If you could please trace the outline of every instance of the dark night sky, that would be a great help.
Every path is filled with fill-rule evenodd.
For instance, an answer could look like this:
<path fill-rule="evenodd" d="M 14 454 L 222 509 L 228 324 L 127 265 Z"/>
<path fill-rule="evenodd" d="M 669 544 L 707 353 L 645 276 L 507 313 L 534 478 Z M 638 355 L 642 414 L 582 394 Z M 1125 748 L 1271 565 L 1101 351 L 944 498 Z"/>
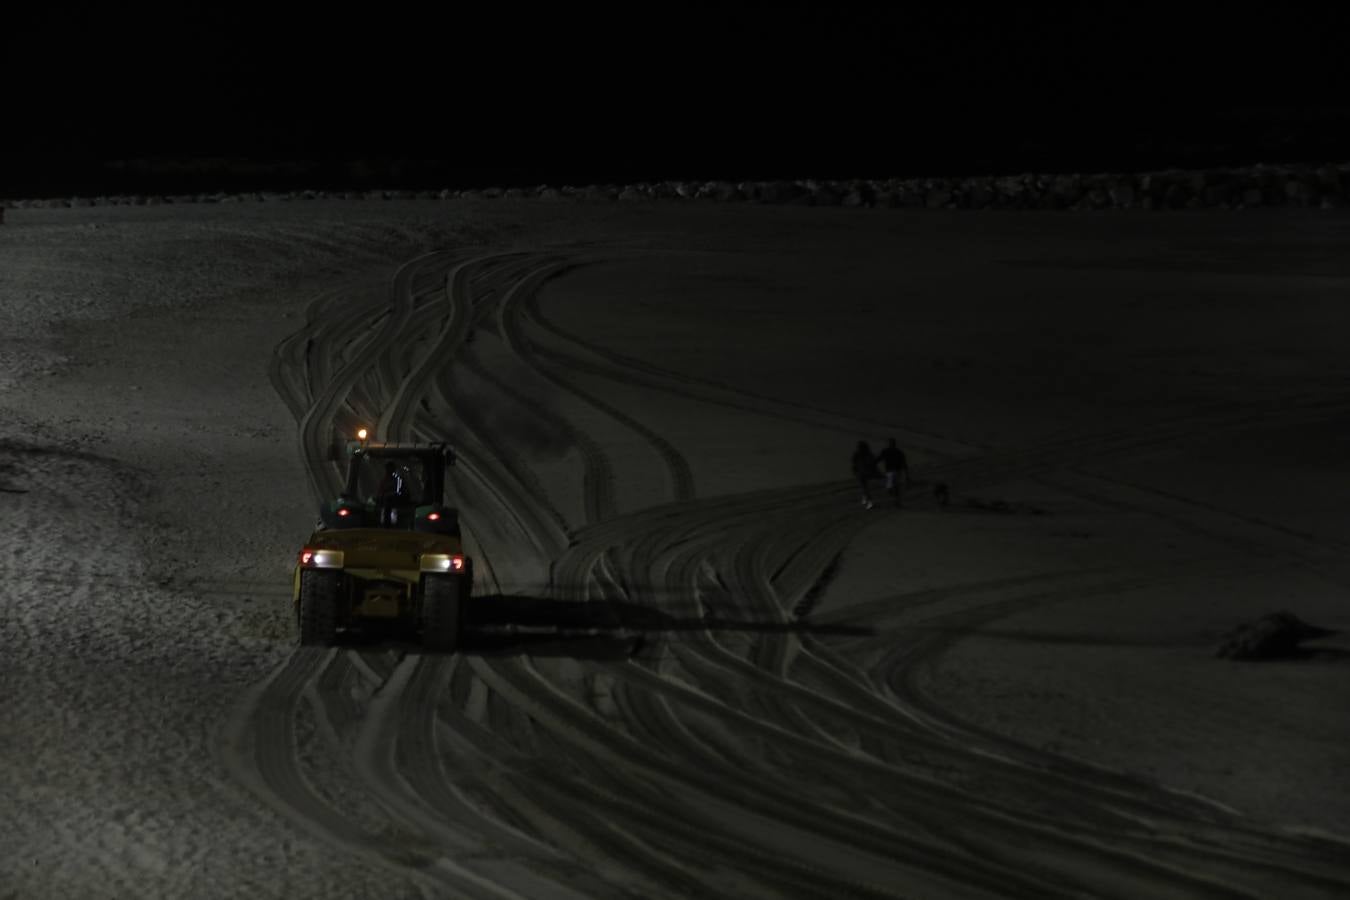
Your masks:
<path fill-rule="evenodd" d="M 1347 12 L 1285 20 L 1278 11 L 1221 19 L 1152 19 L 1142 10 L 1045 15 L 955 7 L 939 13 L 820 4 L 652 4 L 635 13 L 585 16 L 495 3 L 487 13 L 452 3 L 435 16 L 363 6 L 314 18 L 209 6 L 165 14 L 19 12 L 9 15 L 2 63 L 7 92 L 3 156 L 28 168 L 70 169 L 97 159 L 183 156 L 270 159 L 435 158 L 457 167 L 518 172 L 523 180 L 556 180 L 571 172 L 657 177 L 776 174 L 865 175 L 1158 166 L 1322 157 L 1350 158 L 1350 106 L 1337 45 L 1350 30 Z"/>

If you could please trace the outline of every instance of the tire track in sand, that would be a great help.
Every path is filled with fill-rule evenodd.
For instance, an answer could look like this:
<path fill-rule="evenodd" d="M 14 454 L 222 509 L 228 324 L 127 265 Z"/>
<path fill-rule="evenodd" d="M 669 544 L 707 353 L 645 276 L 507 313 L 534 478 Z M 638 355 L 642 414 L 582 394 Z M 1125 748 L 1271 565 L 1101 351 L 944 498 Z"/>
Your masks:
<path fill-rule="evenodd" d="M 1157 798 L 1078 769 L 1071 773 L 1085 789 L 1078 834 L 1034 808 L 1017 809 L 1018 791 L 1062 795 L 1076 782 L 1037 771 L 1043 761 L 979 744 L 972 734 L 936 724 L 906 700 L 884 692 L 808 635 L 791 634 L 785 612 L 816 579 L 830 555 L 801 547 L 841 547 L 857 524 L 840 512 L 852 492 L 846 481 L 702 500 L 677 502 L 614 517 L 592 498 L 590 521 L 564 550 L 523 508 L 535 502 L 523 480 L 492 460 L 492 449 L 479 442 L 461 480 L 474 489 L 468 525 L 487 524 L 488 504 L 516 519 L 538 553 L 551 555 L 558 600 L 585 602 L 593 597 L 698 616 L 698 578 L 715 572 L 736 615 L 766 620 L 779 628 L 738 651 L 723 645 L 729 633 L 712 621 L 692 641 L 670 642 L 673 668 L 582 659 L 573 662 L 588 680 L 607 679 L 622 687 L 607 717 L 556 684 L 529 655 L 468 657 L 465 697 L 485 697 L 491 714 L 470 728 L 446 667 L 406 661 L 394 670 L 378 709 L 402 751 L 376 751 L 372 729 L 362 746 L 365 789 L 392 805 L 389 814 L 448 844 L 463 820 L 446 805 L 455 784 L 435 758 L 443 736 L 510 759 L 517 774 L 489 789 L 495 805 L 521 810 L 514 836 L 560 846 L 576 856 L 596 852 L 648 882 L 686 883 L 714 895 L 833 896 L 842 886 L 861 895 L 891 896 L 896 887 L 932 896 L 1081 896 L 1249 896 L 1219 865 L 1228 865 L 1241 841 L 1230 825 L 1174 801 L 1152 808 Z M 1147 446 L 1136 433 L 1133 446 L 1097 436 L 986 459 L 948 460 L 929 470 L 978 484 L 1067 465 L 1084 454 Z M 539 326 L 527 315 L 542 278 L 520 277 L 495 303 L 502 338 L 525 364 L 565 382 L 566 364 L 535 347 L 525 328 Z M 427 355 L 410 369 L 390 368 L 409 397 L 430 384 L 446 405 L 456 402 L 455 381 Z M 860 814 L 792 779 L 813 770 L 832 788 L 875 784 L 884 802 Z M 1287 880 L 1300 860 L 1319 860 L 1317 847 L 1296 841 L 1237 871 Z M 475 537 L 484 568 L 526 552 L 507 530 L 485 528 Z M 418 434 L 443 434 L 445 425 L 408 400 L 398 417 Z M 842 720 L 867 736 L 872 754 L 830 737 L 831 724 Z M 723 753 L 722 734 L 747 747 L 752 739 L 778 746 L 777 756 Z M 944 771 L 1001 785 L 990 797 L 943 780 Z M 738 881 L 691 869 L 668 851 L 741 873 Z M 1340 881 L 1313 876 L 1300 885 L 1317 891 Z M 832 686 L 826 694 L 798 681 L 799 673 Z M 575 883 L 575 873 L 560 868 L 552 874 L 559 883 Z M 1195 861 L 1177 860 L 1193 836 Z M 368 364 L 367 346 L 348 363 Z M 1159 432 L 1148 440 L 1174 440 L 1176 434 Z"/>

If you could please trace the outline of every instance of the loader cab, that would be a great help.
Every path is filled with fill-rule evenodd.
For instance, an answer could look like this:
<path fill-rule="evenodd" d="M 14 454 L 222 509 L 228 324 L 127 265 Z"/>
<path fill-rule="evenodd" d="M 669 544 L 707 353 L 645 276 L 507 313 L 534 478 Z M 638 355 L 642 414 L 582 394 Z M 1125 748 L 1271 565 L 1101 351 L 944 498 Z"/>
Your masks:
<path fill-rule="evenodd" d="M 321 509 L 322 526 L 329 529 L 375 528 L 459 535 L 457 510 L 444 504 L 445 472 L 454 461 L 453 451 L 445 444 L 354 443 L 348 450 L 348 464 L 344 486 L 338 498 Z"/>

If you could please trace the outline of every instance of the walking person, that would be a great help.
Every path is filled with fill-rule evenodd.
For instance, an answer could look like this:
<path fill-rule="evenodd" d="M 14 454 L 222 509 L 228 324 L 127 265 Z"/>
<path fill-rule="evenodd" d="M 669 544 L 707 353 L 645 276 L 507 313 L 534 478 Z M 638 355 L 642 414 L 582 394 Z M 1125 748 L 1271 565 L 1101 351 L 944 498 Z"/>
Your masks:
<path fill-rule="evenodd" d="M 879 477 L 877 459 L 865 441 L 859 441 L 852 457 L 852 470 L 859 483 L 862 493 L 862 505 L 867 509 L 874 508 L 870 495 L 870 482 Z"/>
<path fill-rule="evenodd" d="M 892 497 L 897 508 L 901 507 L 903 490 L 909 479 L 907 461 L 904 452 L 898 448 L 895 439 L 891 438 L 888 446 L 879 455 L 879 460 L 885 479 L 885 490 Z"/>

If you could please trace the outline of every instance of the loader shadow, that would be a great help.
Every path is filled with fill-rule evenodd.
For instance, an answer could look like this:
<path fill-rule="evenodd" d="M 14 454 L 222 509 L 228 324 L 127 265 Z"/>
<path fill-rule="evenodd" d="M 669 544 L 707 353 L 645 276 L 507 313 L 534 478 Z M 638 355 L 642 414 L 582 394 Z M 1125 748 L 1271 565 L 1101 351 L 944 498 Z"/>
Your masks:
<path fill-rule="evenodd" d="M 634 631 L 703 631 L 804 632 L 870 636 L 875 633 L 873 629 L 857 626 L 729 618 L 720 616 L 678 617 L 647 605 L 618 601 L 562 601 L 533 596 L 496 594 L 473 597 L 467 609 L 467 622 L 471 627 L 509 624 L 528 627 L 619 629 Z"/>
<path fill-rule="evenodd" d="M 1262 658 L 1232 660 L 1233 663 L 1240 665 L 1260 665 L 1264 667 L 1271 667 L 1283 664 L 1311 664 L 1315 663 L 1332 664 L 1350 664 L 1350 650 L 1338 647 L 1317 647 L 1298 647 Z"/>
<path fill-rule="evenodd" d="M 737 619 L 722 617 L 682 618 L 642 604 L 610 601 L 571 602 L 531 596 L 494 594 L 471 597 L 466 607 L 463 632 L 456 653 L 480 656 L 526 655 L 607 661 L 631 659 L 643 653 L 655 635 L 683 632 L 712 632 L 808 633 L 824 635 L 872 636 L 876 629 L 845 625 Z M 358 631 L 340 633 L 335 645 L 348 650 L 432 654 L 414 635 L 396 625 L 381 627 L 373 624 Z"/>
<path fill-rule="evenodd" d="M 999 628 L 917 627 L 910 629 L 917 632 L 943 633 L 969 639 L 980 639 L 1052 646 L 1102 648 L 1181 649 L 1212 655 L 1212 636 L 1204 632 L 1169 637 L 1130 637 L 1107 633 L 1067 633 Z M 1238 664 L 1276 664 L 1282 662 L 1350 663 L 1350 649 L 1338 646 L 1312 646 L 1288 647 L 1256 658 L 1237 658 L 1232 661 Z M 1323 637 L 1335 636 L 1338 632 L 1328 631 Z"/>
<path fill-rule="evenodd" d="M 716 617 L 678 617 L 646 605 L 615 601 L 573 602 L 531 596 L 498 594 L 473 597 L 466 611 L 466 630 L 461 651 L 481 655 L 524 654 L 599 659 L 623 659 L 638 655 L 654 635 L 684 632 L 712 632 L 804 633 L 871 636 L 875 630 L 853 626 Z"/>

